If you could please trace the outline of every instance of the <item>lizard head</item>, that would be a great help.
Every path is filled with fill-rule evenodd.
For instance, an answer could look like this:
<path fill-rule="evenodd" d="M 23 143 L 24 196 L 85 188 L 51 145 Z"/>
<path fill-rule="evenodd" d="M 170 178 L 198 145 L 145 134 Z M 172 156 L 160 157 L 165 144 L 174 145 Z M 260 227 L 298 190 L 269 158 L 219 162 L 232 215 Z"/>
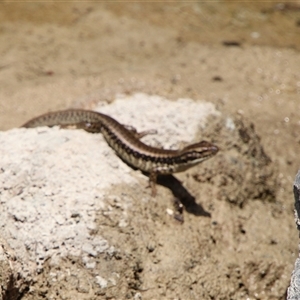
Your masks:
<path fill-rule="evenodd" d="M 179 153 L 178 157 L 181 163 L 180 164 L 180 168 L 176 171 L 179 172 L 183 171 L 185 170 L 196 165 L 209 158 L 215 155 L 219 150 L 219 148 L 215 145 L 206 141 L 203 141 L 196 143 L 188 146 L 179 151 Z"/>

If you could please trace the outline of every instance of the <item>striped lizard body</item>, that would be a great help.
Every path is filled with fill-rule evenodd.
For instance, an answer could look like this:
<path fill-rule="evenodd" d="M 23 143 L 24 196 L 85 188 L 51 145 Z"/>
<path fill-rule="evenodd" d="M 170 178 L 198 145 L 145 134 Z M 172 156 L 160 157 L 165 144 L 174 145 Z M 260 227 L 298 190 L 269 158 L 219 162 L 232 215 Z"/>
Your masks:
<path fill-rule="evenodd" d="M 101 132 L 107 142 L 120 158 L 130 165 L 142 171 L 150 174 L 149 178 L 153 197 L 156 193 L 155 183 L 157 175 L 170 174 L 183 171 L 198 164 L 214 155 L 218 152 L 218 147 L 206 141 L 202 141 L 198 143 L 192 144 L 180 150 L 169 150 L 152 147 L 143 143 L 139 138 L 151 132 L 138 133 L 133 129 L 123 125 L 109 116 L 98 112 L 80 109 L 71 109 L 47 113 L 32 119 L 24 124 L 22 127 L 30 128 L 42 126 L 51 126 L 60 125 L 61 127 L 72 126 L 94 133 Z"/>

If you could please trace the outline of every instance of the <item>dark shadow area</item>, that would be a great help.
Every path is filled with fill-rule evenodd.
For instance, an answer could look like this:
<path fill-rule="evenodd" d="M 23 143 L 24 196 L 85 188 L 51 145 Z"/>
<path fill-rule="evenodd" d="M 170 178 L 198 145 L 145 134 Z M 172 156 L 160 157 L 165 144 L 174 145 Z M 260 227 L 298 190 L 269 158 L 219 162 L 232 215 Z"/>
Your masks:
<path fill-rule="evenodd" d="M 158 176 L 157 180 L 157 184 L 161 185 L 170 189 L 172 192 L 176 200 L 175 201 L 179 200 L 180 202 L 184 207 L 187 212 L 197 216 L 210 217 L 212 217 L 210 213 L 204 210 L 204 209 L 201 205 L 196 203 L 195 198 L 184 188 L 179 180 L 172 175 L 164 175 L 162 176 Z M 179 205 L 177 204 L 175 202 L 175 205 Z"/>
<path fill-rule="evenodd" d="M 29 287 L 25 287 L 24 291 L 22 293 L 17 286 L 17 280 L 13 277 L 15 276 L 11 275 L 10 278 L 9 282 L 8 282 L 6 291 L 2 291 L 5 292 L 2 294 L 3 300 L 16 300 L 21 299 L 24 294 L 29 290 Z"/>

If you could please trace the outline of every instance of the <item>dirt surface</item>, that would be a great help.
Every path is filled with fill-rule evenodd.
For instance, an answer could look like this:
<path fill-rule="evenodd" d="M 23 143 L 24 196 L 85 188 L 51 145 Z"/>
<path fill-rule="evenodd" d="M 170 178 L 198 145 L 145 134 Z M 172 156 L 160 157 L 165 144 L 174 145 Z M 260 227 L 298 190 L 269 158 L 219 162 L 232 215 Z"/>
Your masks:
<path fill-rule="evenodd" d="M 292 186 L 294 177 L 298 169 L 300 89 L 300 48 L 299 4 L 295 2 L 284 4 L 270 2 L 261 4 L 230 3 L 164 4 L 119 3 L 115 4 L 72 3 L 62 4 L 31 3 L 27 4 L 1 4 L 0 45 L 0 130 L 6 130 L 19 126 L 33 116 L 52 110 L 74 107 L 93 108 L 99 102 L 111 102 L 117 93 L 132 94 L 139 92 L 163 96 L 172 99 L 187 97 L 197 100 L 202 99 L 213 102 L 222 113 L 225 121 L 228 115 L 235 125 L 236 133 L 230 134 L 224 128 L 231 127 L 213 119 L 202 135 L 216 142 L 221 148 L 220 154 L 204 167 L 178 177 L 199 204 L 203 206 L 209 217 L 185 211 L 182 226 L 166 216 L 164 203 L 172 201 L 171 193 L 163 193 L 162 201 L 137 204 L 132 211 L 132 223 L 127 229 L 121 229 L 113 222 L 105 223 L 112 231 L 112 239 L 119 239 L 120 245 L 128 242 L 126 250 L 114 259 L 120 264 L 116 267 L 123 276 L 121 287 L 97 291 L 100 296 L 109 298 L 140 297 L 147 299 L 161 298 L 202 299 L 240 299 L 245 296 L 254 299 L 284 299 L 293 266 L 298 253 L 298 241 L 296 227 L 294 223 Z M 35 299 L 63 289 L 64 284 L 52 286 L 48 283 L 40 292 L 24 288 L 24 299 Z M 64 299 L 74 299 L 74 291 L 66 291 Z M 88 296 L 79 289 L 77 299 L 84 299 Z M 39 276 L 36 286 L 40 289 L 43 281 Z M 103 224 L 102 216 L 99 212 L 99 224 Z"/>

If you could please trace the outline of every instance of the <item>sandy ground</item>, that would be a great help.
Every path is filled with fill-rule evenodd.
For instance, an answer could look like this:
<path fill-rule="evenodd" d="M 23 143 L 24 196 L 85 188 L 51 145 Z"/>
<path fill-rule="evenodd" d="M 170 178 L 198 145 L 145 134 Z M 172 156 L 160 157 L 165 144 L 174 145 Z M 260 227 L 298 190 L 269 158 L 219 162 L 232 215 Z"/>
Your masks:
<path fill-rule="evenodd" d="M 99 102 L 109 103 L 120 93 L 129 95 L 139 92 L 163 96 L 171 99 L 184 98 L 211 101 L 225 117 L 230 116 L 237 126 L 237 134 L 230 137 L 217 121 L 212 120 L 203 135 L 216 141 L 225 150 L 207 167 L 180 178 L 190 187 L 211 217 L 207 218 L 186 212 L 183 226 L 175 225 L 165 217 L 165 207 L 154 205 L 136 207 L 132 229 L 122 233 L 122 242 L 130 235 L 131 249 L 140 249 L 133 236 L 154 235 L 155 245 L 164 245 L 152 256 L 147 252 L 137 252 L 134 267 L 127 256 L 121 269 L 132 268 L 131 285 L 109 292 L 105 296 L 118 298 L 135 294 L 131 290 L 140 291 L 145 299 L 160 297 L 195 298 L 201 294 L 202 299 L 239 299 L 243 296 L 253 299 L 284 299 L 293 265 L 298 253 L 298 238 L 293 216 L 292 182 L 299 166 L 297 152 L 300 143 L 298 113 L 300 106 L 299 4 L 277 5 L 273 2 L 258 5 L 218 4 L 93 4 L 89 3 L 47 4 L 38 3 L 22 4 L 2 4 L 0 31 L 0 130 L 7 130 L 19 126 L 33 116 L 52 110 L 74 107 L 93 108 Z M 145 271 L 151 264 L 164 266 L 159 276 L 146 276 Z M 232 162 L 244 158 L 248 173 L 243 177 Z M 195 190 L 198 184 L 204 184 L 205 201 Z M 209 198 L 212 187 L 218 188 L 217 200 Z M 27 294 L 25 288 L 24 299 L 38 299 L 38 294 Z M 116 227 L 113 234 L 117 237 L 121 234 Z M 172 199 L 171 194 L 164 194 L 165 199 Z M 49 293 L 62 287 L 53 286 Z M 36 288 L 41 288 L 41 282 L 37 281 Z M 141 230 L 138 225 L 146 220 Z M 177 266 L 179 279 L 175 275 Z M 48 293 L 44 286 L 43 295 Z M 141 262 L 145 268 L 138 268 Z M 103 221 L 99 215 L 99 224 Z M 193 234 L 187 234 L 193 228 Z"/>

